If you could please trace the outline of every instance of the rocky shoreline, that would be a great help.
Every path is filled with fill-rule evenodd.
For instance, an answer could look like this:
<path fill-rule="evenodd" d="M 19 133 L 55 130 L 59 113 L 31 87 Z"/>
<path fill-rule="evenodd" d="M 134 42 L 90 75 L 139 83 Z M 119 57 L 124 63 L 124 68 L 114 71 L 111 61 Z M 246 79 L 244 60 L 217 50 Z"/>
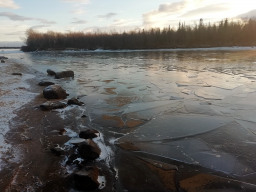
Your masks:
<path fill-rule="evenodd" d="M 12 63 L 8 61 L 6 64 L 18 66 L 13 70 L 9 70 L 10 76 L 15 75 L 18 79 L 26 74 L 33 74 L 36 78 L 29 79 L 28 82 L 30 86 L 26 91 L 35 93 L 35 98 L 14 112 L 18 115 L 10 121 L 10 130 L 5 136 L 7 141 L 13 148 L 12 152 L 18 154 L 18 160 L 14 161 L 10 154 L 5 157 L 6 165 L 0 172 L 0 191 L 120 191 L 171 191 L 175 192 L 218 191 L 256 191 L 256 185 L 255 181 L 247 179 L 233 177 L 223 173 L 204 168 L 198 165 L 191 165 L 162 157 L 161 159 L 153 154 L 149 154 L 140 150 L 138 143 L 131 141 L 116 141 L 113 145 L 113 154 L 104 154 L 103 148 L 106 148 L 103 137 L 107 136 L 100 130 L 96 130 L 90 123 L 88 116 L 88 111 L 84 111 L 81 107 L 86 104 L 86 96 L 75 97 L 67 96 L 70 90 L 64 90 L 54 82 L 57 73 L 51 70 L 44 73 L 40 73 L 24 66 Z M 125 126 L 132 129 L 144 122 L 137 123 L 130 122 L 128 126 L 127 121 Z M 74 73 L 70 72 L 65 72 L 68 76 L 64 82 L 74 79 Z M 105 115 L 102 122 L 111 119 Z M 66 110 L 70 112 L 65 114 Z"/>
<path fill-rule="evenodd" d="M 68 106 L 80 106 L 84 104 L 75 98 L 66 99 L 66 91 L 62 89 L 60 85 L 53 85 L 53 83 L 35 83 L 35 79 L 30 79 L 29 83 L 33 92 L 39 92 L 38 96 L 20 109 L 15 112 L 17 116 L 12 120 L 10 131 L 6 134 L 6 138 L 11 145 L 19 151 L 21 159 L 16 162 L 9 162 L 0 173 L 1 177 L 0 186 L 1 191 L 68 191 L 73 188 L 77 190 L 99 190 L 105 188 L 106 179 L 102 172 L 107 172 L 104 163 L 94 160 L 100 158 L 101 150 L 96 143 L 100 138 L 100 134 L 97 130 L 91 129 L 86 129 L 76 133 L 72 130 L 67 130 L 64 124 L 70 124 L 75 126 L 77 122 L 72 119 L 61 119 L 58 115 L 58 111 L 54 111 L 54 109 L 64 108 Z M 32 72 L 22 66 L 19 72 L 12 73 L 11 75 L 17 75 L 22 76 L 22 73 Z M 58 73 L 57 78 L 67 78 L 70 73 Z M 81 116 L 82 121 L 85 121 L 86 115 Z M 46 74 L 40 74 L 41 77 Z M 74 109 L 78 112 L 80 109 Z M 72 132 L 70 137 L 69 132 Z M 80 182 L 82 178 L 83 182 Z"/>

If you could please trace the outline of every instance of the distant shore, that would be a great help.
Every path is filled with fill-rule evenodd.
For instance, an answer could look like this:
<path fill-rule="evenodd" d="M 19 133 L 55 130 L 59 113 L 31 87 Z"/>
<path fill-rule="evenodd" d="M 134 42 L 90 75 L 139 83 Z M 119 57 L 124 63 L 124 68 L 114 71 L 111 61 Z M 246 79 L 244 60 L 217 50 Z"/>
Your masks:
<path fill-rule="evenodd" d="M 177 28 L 171 28 L 171 27 L 162 29 L 158 28 L 146 29 L 142 29 L 134 31 L 119 33 L 106 33 L 100 32 L 94 33 L 72 32 L 67 33 L 53 32 L 53 31 L 44 33 L 38 32 L 31 29 L 27 31 L 26 45 L 21 48 L 22 51 L 27 52 L 39 50 L 47 50 L 52 49 L 54 50 L 70 48 L 93 50 L 99 49 L 108 50 L 117 50 L 132 49 L 136 50 L 141 49 L 163 49 L 186 48 L 205 48 L 212 47 L 247 46 L 256 46 L 256 40 L 255 32 L 256 28 L 256 20 L 251 19 L 247 21 L 241 22 L 230 21 L 227 19 L 222 20 L 217 24 L 204 23 L 201 18 L 199 24 L 191 25 L 187 25 L 181 22 Z"/>
<path fill-rule="evenodd" d="M 21 47 L 0 47 L 0 49 L 21 49 Z"/>

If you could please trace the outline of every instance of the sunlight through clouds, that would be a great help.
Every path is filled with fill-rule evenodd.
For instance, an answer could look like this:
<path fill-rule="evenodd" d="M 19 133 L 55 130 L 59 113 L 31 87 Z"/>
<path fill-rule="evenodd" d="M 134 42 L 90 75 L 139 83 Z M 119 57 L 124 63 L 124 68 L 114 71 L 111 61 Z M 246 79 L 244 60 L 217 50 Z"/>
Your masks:
<path fill-rule="evenodd" d="M 248 0 L 242 0 L 244 1 L 236 0 L 214 0 L 216 1 L 208 0 L 184 0 L 172 3 L 160 4 L 158 9 L 143 14 L 143 24 L 145 28 L 156 27 L 166 27 L 169 25 L 176 25 L 180 22 L 185 22 L 192 23 L 197 21 L 201 18 L 206 19 L 213 22 L 218 21 L 225 18 L 231 18 L 236 16 L 249 10 L 252 5 L 252 1 Z"/>
<path fill-rule="evenodd" d="M 19 7 L 16 3 L 15 4 L 13 0 L 0 0 L 0 8 L 5 8 L 18 9 Z"/>

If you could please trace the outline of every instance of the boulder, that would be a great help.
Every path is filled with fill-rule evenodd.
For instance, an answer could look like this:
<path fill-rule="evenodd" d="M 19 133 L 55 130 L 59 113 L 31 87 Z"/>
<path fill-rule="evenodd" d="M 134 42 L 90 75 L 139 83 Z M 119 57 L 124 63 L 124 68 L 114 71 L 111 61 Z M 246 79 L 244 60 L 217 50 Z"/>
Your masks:
<path fill-rule="evenodd" d="M 48 81 L 41 81 L 37 84 L 40 86 L 45 86 L 54 85 L 55 83 Z"/>
<path fill-rule="evenodd" d="M 51 86 L 47 86 L 45 89 L 44 87 L 43 94 L 46 99 L 66 99 L 67 95 L 66 91 L 60 86 L 58 85 L 49 85 Z"/>
<path fill-rule="evenodd" d="M 94 166 L 95 167 L 86 167 L 86 168 L 79 171 L 75 173 L 74 172 L 73 181 L 74 185 L 77 190 L 86 191 L 99 189 L 98 188 L 100 184 L 98 181 L 99 171 L 99 169 L 98 168 Z"/>
<path fill-rule="evenodd" d="M 72 98 L 68 100 L 67 104 L 70 105 L 77 105 L 81 106 L 85 104 L 84 103 L 79 101 L 79 100 L 75 98 Z"/>
<path fill-rule="evenodd" d="M 1 63 L 5 63 L 5 61 L 3 60 L 1 60 Z"/>
<path fill-rule="evenodd" d="M 66 103 L 59 101 L 53 101 L 55 102 L 51 101 L 48 101 L 40 105 L 40 108 L 45 111 L 55 109 L 65 108 L 67 106 Z"/>
<path fill-rule="evenodd" d="M 56 72 L 50 69 L 47 69 L 47 71 L 48 75 L 53 76 L 57 75 L 56 74 Z"/>
<path fill-rule="evenodd" d="M 66 78 L 70 78 L 68 77 L 74 78 L 74 72 L 70 70 L 68 71 L 57 72 L 55 75 L 55 78 L 57 79 Z"/>
<path fill-rule="evenodd" d="M 16 73 L 12 73 L 12 75 L 21 76 L 22 76 L 22 73 L 20 73 L 14 72 Z"/>
<path fill-rule="evenodd" d="M 82 131 L 79 133 L 79 137 L 85 139 L 90 139 L 98 137 L 99 133 L 97 130 L 93 129 L 89 129 L 89 130 Z"/>
<path fill-rule="evenodd" d="M 97 159 L 100 155 L 101 151 L 100 149 L 95 142 L 93 142 L 90 138 L 89 140 L 88 138 L 87 143 L 82 143 L 79 145 L 77 150 L 79 155 L 84 159 L 89 160 L 93 160 Z"/>

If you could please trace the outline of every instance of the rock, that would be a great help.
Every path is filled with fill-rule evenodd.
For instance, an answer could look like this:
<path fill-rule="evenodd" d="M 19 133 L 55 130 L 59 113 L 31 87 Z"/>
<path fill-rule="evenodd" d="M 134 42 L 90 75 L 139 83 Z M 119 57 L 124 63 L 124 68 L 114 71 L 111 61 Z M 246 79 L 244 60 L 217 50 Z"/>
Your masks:
<path fill-rule="evenodd" d="M 3 60 L 1 60 L 1 63 L 5 63 L 5 61 Z"/>
<path fill-rule="evenodd" d="M 12 73 L 12 75 L 22 76 L 22 73 Z"/>
<path fill-rule="evenodd" d="M 81 118 L 86 118 L 88 116 L 84 114 L 84 115 L 81 116 Z"/>
<path fill-rule="evenodd" d="M 97 159 L 100 155 L 101 151 L 100 149 L 95 142 L 93 142 L 90 138 L 89 140 L 88 138 L 87 143 L 81 143 L 78 147 L 78 152 L 80 156 L 84 159 L 89 160 L 93 160 Z"/>
<path fill-rule="evenodd" d="M 79 101 L 79 100 L 75 98 L 72 98 L 68 100 L 67 104 L 70 105 L 77 105 L 81 106 L 85 104 L 84 103 Z"/>
<path fill-rule="evenodd" d="M 51 86 L 47 86 L 43 91 L 43 94 L 46 99 L 66 99 L 67 95 L 66 91 L 60 86 L 58 85 L 49 85 Z"/>
<path fill-rule="evenodd" d="M 45 86 L 54 85 L 55 83 L 48 81 L 42 81 L 37 84 L 40 86 Z"/>
<path fill-rule="evenodd" d="M 2 56 L 1 57 L 0 55 L 0 60 L 5 60 L 9 58 Z"/>
<path fill-rule="evenodd" d="M 56 73 L 55 76 L 56 79 L 65 78 L 70 78 L 68 77 L 74 78 L 74 72 L 69 70 L 70 71 L 66 71 L 58 72 Z"/>
<path fill-rule="evenodd" d="M 93 129 L 89 129 L 89 130 L 82 131 L 79 133 L 79 137 L 85 139 L 90 139 L 98 137 L 99 133 L 97 130 Z"/>
<path fill-rule="evenodd" d="M 59 147 L 54 147 L 50 149 L 52 153 L 53 153 L 57 156 L 63 155 L 64 154 L 64 150 L 63 150 Z"/>
<path fill-rule="evenodd" d="M 60 129 L 59 132 L 60 135 L 63 135 L 67 132 L 66 129 L 62 128 L 64 129 Z"/>
<path fill-rule="evenodd" d="M 56 72 L 50 69 L 47 69 L 47 71 L 48 75 L 53 76 L 57 75 L 56 74 Z"/>
<path fill-rule="evenodd" d="M 82 191 L 95 190 L 99 188 L 100 183 L 98 182 L 99 170 L 97 167 L 88 167 L 75 173 L 73 179 L 75 188 Z"/>
<path fill-rule="evenodd" d="M 67 106 L 66 103 L 59 101 L 53 101 L 55 102 L 51 101 L 48 101 L 40 105 L 40 108 L 45 111 L 55 109 L 65 108 Z"/>

